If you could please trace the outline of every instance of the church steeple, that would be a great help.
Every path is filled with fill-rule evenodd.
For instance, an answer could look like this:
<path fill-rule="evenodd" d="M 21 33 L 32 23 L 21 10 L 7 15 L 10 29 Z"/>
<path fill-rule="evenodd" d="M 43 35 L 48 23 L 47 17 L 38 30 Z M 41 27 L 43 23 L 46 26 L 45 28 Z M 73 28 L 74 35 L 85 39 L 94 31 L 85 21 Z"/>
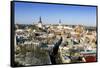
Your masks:
<path fill-rule="evenodd" d="M 42 23 L 41 17 L 40 15 L 39 22 L 37 23 Z"/>
<path fill-rule="evenodd" d="M 59 25 L 61 25 L 61 19 L 59 19 Z"/>
<path fill-rule="evenodd" d="M 59 18 L 59 24 L 61 24 L 61 20 Z"/>
<path fill-rule="evenodd" d="M 62 29 L 63 28 L 61 24 L 61 20 L 59 18 L 59 24 L 57 28 L 60 29 Z"/>
<path fill-rule="evenodd" d="M 41 28 L 43 27 L 42 23 L 41 16 L 40 16 L 38 24 L 38 27 Z"/>

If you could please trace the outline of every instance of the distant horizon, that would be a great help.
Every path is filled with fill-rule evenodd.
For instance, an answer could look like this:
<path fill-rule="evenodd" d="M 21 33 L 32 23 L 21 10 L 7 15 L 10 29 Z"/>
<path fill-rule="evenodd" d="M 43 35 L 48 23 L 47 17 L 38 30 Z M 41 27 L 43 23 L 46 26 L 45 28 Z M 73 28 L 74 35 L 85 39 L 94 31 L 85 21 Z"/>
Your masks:
<path fill-rule="evenodd" d="M 37 25 L 39 23 L 34 23 L 36 24 L 32 23 L 24 23 L 26 24 L 20 23 L 15 23 L 16 26 L 16 24 L 23 25 Z M 60 24 L 63 25 L 76 25 L 74 26 L 78 25 L 82 25 L 83 24 Z M 97 25 L 96 26 L 92 25 L 83 25 L 84 26 L 92 27 L 96 27 Z M 56 24 L 42 24 L 45 25 L 60 25 L 58 24 L 54 23 Z"/>
<path fill-rule="evenodd" d="M 42 23 L 45 24 L 59 24 L 59 19 L 61 20 L 62 24 L 71 25 L 76 25 L 80 24 L 78 25 L 92 26 L 96 26 L 97 22 L 96 24 L 96 7 L 84 6 L 66 5 L 68 4 L 65 5 L 51 4 L 35 3 L 34 2 L 30 3 L 19 2 L 15 2 L 15 23 L 18 24 L 16 23 L 21 24 L 37 24 L 39 20 L 40 15 L 42 19 Z"/>

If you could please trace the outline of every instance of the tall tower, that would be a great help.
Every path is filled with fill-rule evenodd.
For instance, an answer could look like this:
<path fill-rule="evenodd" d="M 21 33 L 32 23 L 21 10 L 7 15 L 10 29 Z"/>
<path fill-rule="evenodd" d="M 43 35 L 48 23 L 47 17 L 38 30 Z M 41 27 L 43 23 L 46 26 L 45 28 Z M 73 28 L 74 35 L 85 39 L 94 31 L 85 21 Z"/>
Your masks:
<path fill-rule="evenodd" d="M 59 25 L 61 25 L 61 20 L 59 18 Z"/>
<path fill-rule="evenodd" d="M 40 15 L 39 21 L 37 26 L 40 28 L 42 28 L 42 22 L 41 17 Z"/>
<path fill-rule="evenodd" d="M 40 15 L 39 22 L 37 22 L 42 24 L 41 16 Z"/>
<path fill-rule="evenodd" d="M 61 20 L 59 18 L 59 22 L 58 29 L 62 29 Z"/>

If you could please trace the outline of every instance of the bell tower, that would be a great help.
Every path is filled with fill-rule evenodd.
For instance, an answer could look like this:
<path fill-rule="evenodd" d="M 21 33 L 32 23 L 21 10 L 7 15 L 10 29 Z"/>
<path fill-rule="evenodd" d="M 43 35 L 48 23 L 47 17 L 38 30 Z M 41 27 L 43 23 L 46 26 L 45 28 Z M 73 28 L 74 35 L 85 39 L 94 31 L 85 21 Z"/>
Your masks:
<path fill-rule="evenodd" d="M 37 22 L 42 24 L 41 16 L 40 15 L 39 22 Z"/>
<path fill-rule="evenodd" d="M 37 26 L 40 28 L 42 28 L 42 20 L 40 15 L 39 21 Z"/>

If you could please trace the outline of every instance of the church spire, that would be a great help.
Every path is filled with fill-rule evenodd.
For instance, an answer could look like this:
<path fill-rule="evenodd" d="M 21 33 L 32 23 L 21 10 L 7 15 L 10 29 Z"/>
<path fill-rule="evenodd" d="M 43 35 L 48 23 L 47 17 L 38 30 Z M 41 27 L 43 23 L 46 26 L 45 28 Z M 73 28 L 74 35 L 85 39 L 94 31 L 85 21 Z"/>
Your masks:
<path fill-rule="evenodd" d="M 59 19 L 59 25 L 61 25 L 61 19 Z"/>
<path fill-rule="evenodd" d="M 59 18 L 59 24 L 61 24 L 61 20 Z"/>
<path fill-rule="evenodd" d="M 39 22 L 40 23 L 42 23 L 41 17 L 40 15 Z"/>
<path fill-rule="evenodd" d="M 42 23 L 41 16 L 39 18 L 38 27 L 41 28 L 43 27 Z"/>
<path fill-rule="evenodd" d="M 63 28 L 61 24 L 61 19 L 59 19 L 59 22 L 58 29 L 62 29 Z"/>

